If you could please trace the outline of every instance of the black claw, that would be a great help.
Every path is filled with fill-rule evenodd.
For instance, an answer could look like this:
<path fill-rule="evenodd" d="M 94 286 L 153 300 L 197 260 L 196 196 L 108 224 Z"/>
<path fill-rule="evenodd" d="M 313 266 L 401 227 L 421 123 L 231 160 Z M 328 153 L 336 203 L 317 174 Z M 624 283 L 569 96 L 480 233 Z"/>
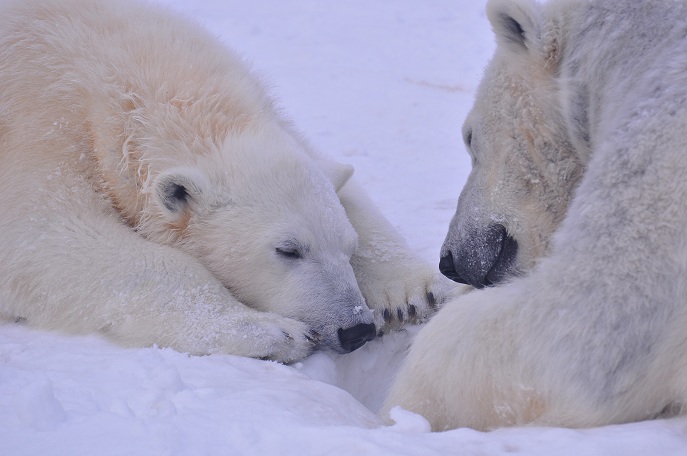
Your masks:
<path fill-rule="evenodd" d="M 398 308 L 397 311 L 397 317 L 400 323 L 404 321 L 404 316 L 402 311 L 401 308 Z"/>
<path fill-rule="evenodd" d="M 417 312 L 415 305 L 411 304 L 409 304 L 408 307 L 408 315 L 409 319 L 413 319 L 416 318 Z"/>
<path fill-rule="evenodd" d="M 432 309 L 435 309 L 437 304 L 436 299 L 433 293 L 431 292 L 427 292 L 426 297 L 427 301 L 429 305 Z"/>
<path fill-rule="evenodd" d="M 321 336 L 318 332 L 311 330 L 309 335 L 307 334 L 305 335 L 306 339 L 314 345 L 316 345 L 320 342 L 321 338 Z"/>
<path fill-rule="evenodd" d="M 391 313 L 389 309 L 385 308 L 383 312 L 383 318 L 386 323 L 390 323 L 392 318 Z"/>

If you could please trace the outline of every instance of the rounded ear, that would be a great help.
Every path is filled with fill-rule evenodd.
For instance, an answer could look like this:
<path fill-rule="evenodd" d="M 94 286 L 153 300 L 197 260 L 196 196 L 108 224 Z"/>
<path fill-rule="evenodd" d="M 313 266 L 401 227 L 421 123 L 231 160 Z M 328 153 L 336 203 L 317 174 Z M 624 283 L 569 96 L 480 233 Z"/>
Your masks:
<path fill-rule="evenodd" d="M 326 160 L 319 160 L 319 163 L 322 170 L 332 183 L 337 192 L 345 185 L 352 176 L 354 172 L 353 166 L 345 164 L 341 164 L 328 159 Z"/>
<path fill-rule="evenodd" d="M 491 24 L 499 45 L 504 45 L 518 52 L 541 49 L 541 30 L 539 18 L 540 6 L 532 0 L 490 0 L 486 5 L 487 16 Z"/>
<path fill-rule="evenodd" d="M 154 192 L 155 197 L 162 210 L 171 221 L 176 221 L 187 215 L 188 211 L 198 212 L 202 204 L 203 197 L 205 192 L 209 186 L 207 178 L 200 170 L 193 168 L 176 168 L 167 171 L 159 175 L 155 180 L 153 184 Z"/>
<path fill-rule="evenodd" d="M 352 176 L 354 172 L 354 168 L 352 165 L 342 164 L 338 164 L 328 175 L 334 186 L 337 192 L 347 183 Z"/>

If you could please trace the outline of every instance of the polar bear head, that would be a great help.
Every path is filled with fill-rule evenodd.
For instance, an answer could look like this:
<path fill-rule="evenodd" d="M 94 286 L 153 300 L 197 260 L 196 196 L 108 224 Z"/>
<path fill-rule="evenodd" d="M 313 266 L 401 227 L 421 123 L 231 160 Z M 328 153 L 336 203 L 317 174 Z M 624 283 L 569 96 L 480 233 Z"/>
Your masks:
<path fill-rule="evenodd" d="M 277 313 L 307 323 L 323 345 L 340 352 L 352 351 L 376 335 L 372 314 L 362 296 L 349 261 L 357 246 L 357 234 L 349 221 L 335 191 L 351 176 L 352 170 L 320 159 L 282 116 L 261 81 L 239 57 L 201 29 L 187 30 L 185 22 L 183 27 L 172 26 L 169 33 L 182 33 L 175 43 L 164 47 L 127 45 L 136 51 L 130 63 L 96 68 L 104 73 L 89 107 L 93 146 L 107 196 L 127 224 L 148 240 L 180 250 L 204 265 L 242 304 L 260 311 Z M 118 50 L 114 62 L 121 57 Z"/>
<path fill-rule="evenodd" d="M 247 127 L 239 134 L 231 134 L 214 152 L 182 155 L 194 157 L 183 166 L 173 166 L 161 172 L 153 179 L 148 214 L 138 227 L 148 238 L 177 248 L 196 258 L 225 285 L 240 302 L 257 310 L 276 313 L 307 323 L 324 346 L 339 352 L 349 352 L 374 337 L 373 318 L 358 287 L 350 262 L 357 245 L 357 234 L 347 217 L 336 193 L 352 174 L 352 167 L 317 161 L 305 152 L 305 146 L 298 138 L 275 124 L 264 123 L 257 126 Z"/>
<path fill-rule="evenodd" d="M 582 173 L 582 158 L 570 136 L 563 105 L 559 77 L 563 47 L 560 37 L 561 29 L 554 19 L 545 18 L 542 6 L 528 0 L 491 0 L 487 7 L 487 13 L 497 39 L 497 50 L 486 70 L 478 91 L 475 103 L 463 126 L 463 138 L 472 162 L 472 171 L 460 196 L 457 208 L 441 251 L 440 270 L 451 279 L 478 287 L 496 284 L 511 276 L 525 273 L 548 249 L 550 238 L 563 218 L 575 187 Z"/>

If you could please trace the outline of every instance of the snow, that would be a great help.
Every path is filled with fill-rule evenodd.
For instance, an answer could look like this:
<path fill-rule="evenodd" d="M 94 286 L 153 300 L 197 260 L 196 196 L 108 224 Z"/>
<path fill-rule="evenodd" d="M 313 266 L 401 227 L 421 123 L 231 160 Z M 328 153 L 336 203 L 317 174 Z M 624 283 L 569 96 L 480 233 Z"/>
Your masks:
<path fill-rule="evenodd" d="M 293 366 L 230 356 L 191 356 L 162 348 L 124 349 L 95 336 L 67 336 L 32 329 L 18 324 L 1 324 L 0 329 L 0 454 L 5 455 L 442 455 L 687 455 L 687 419 L 661 420 L 583 430 L 548 428 L 502 429 L 487 434 L 465 429 L 431 434 L 426 419 L 401 409 L 393 409 L 394 426 L 384 426 L 375 414 L 417 328 L 385 336 L 346 356 L 320 352 Z M 432 263 L 438 263 L 438 251 L 471 163 L 462 146 L 460 126 L 471 104 L 483 67 L 494 48 L 482 0 L 313 0 L 207 1 L 157 0 L 196 18 L 254 63 L 254 67 L 269 82 L 283 109 L 316 147 L 355 167 L 357 177 L 416 252 Z"/>

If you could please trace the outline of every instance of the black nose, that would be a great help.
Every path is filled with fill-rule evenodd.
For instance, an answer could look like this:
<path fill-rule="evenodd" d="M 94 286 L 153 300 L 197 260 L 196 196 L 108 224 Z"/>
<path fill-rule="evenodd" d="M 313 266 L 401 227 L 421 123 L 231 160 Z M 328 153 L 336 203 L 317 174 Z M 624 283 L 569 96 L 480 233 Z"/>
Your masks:
<path fill-rule="evenodd" d="M 448 251 L 446 255 L 441 257 L 439 264 L 439 268 L 441 273 L 448 278 L 454 281 L 467 284 L 457 272 L 454 263 L 452 252 Z"/>
<path fill-rule="evenodd" d="M 347 352 L 351 352 L 363 346 L 366 342 L 374 339 L 376 335 L 376 329 L 374 323 L 365 324 L 361 323 L 347 329 L 339 328 L 338 333 L 339 340 L 343 349 Z"/>
<path fill-rule="evenodd" d="M 446 277 L 457 282 L 467 284 L 477 288 L 481 288 L 496 285 L 517 274 L 516 261 L 518 246 L 517 241 L 507 233 L 506 229 L 501 225 L 492 225 L 482 231 L 476 231 L 470 234 L 469 238 L 457 246 L 453 246 L 440 260 L 439 269 Z M 452 251 L 456 251 L 455 258 Z"/>

